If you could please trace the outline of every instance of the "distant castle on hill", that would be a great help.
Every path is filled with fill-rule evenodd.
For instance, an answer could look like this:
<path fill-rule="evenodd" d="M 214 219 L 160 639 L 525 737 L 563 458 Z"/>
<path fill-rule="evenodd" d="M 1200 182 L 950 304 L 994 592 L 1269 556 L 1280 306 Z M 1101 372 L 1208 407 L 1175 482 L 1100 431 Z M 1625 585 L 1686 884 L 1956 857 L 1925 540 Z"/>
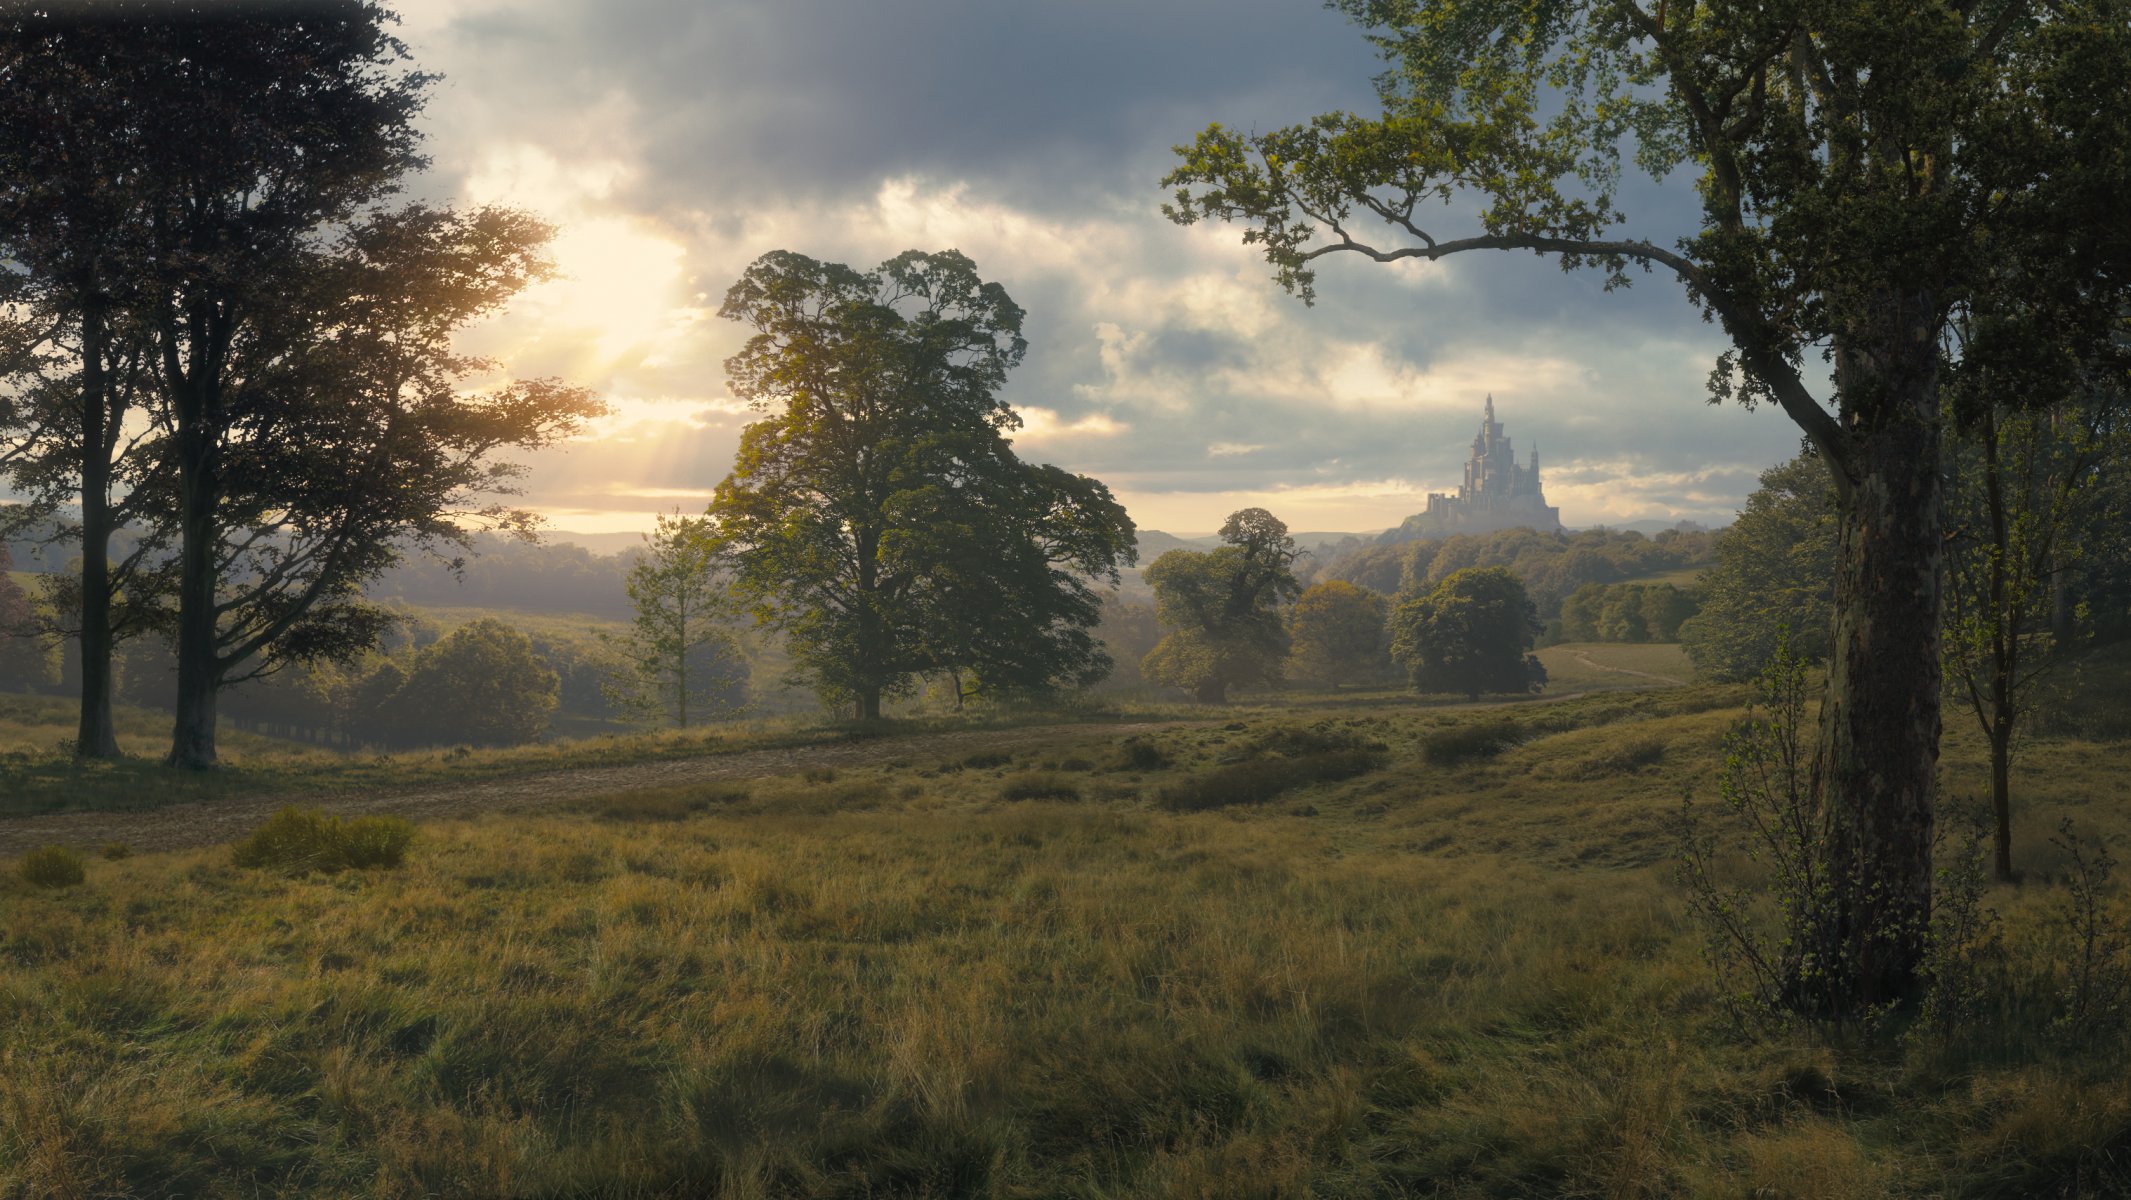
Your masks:
<path fill-rule="evenodd" d="M 1503 435 L 1503 425 L 1496 420 L 1491 393 L 1487 398 L 1483 419 L 1465 468 L 1464 480 L 1456 494 L 1430 493 L 1425 512 L 1406 522 L 1422 534 L 1483 533 L 1522 527 L 1551 533 L 1562 529 L 1558 508 L 1546 504 L 1542 488 L 1538 450 L 1532 449 L 1529 467 L 1517 464 L 1510 439 Z"/>

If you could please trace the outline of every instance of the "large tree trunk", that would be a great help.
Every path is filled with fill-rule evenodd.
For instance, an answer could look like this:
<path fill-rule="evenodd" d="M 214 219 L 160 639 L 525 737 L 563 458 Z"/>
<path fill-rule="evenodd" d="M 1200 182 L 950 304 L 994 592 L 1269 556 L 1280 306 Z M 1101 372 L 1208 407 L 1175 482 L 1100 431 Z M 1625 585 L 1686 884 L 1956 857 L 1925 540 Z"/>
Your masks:
<path fill-rule="evenodd" d="M 1813 783 L 1822 809 L 1827 894 L 1816 902 L 1814 940 L 1828 961 L 1804 964 L 1799 998 L 1836 1016 L 1853 1015 L 1910 997 L 1917 983 L 1931 910 L 1935 777 L 1940 733 L 1942 509 L 1936 355 L 1926 297 L 1905 296 L 1891 302 L 1883 334 L 1868 344 L 1839 346 L 1836 363 L 1847 434 L 1849 487 L 1842 505 L 1834 636 Z"/>
<path fill-rule="evenodd" d="M 864 688 L 856 695 L 855 714 L 859 721 L 872 721 L 879 720 L 881 716 L 881 690 L 877 688 Z"/>
<path fill-rule="evenodd" d="M 213 445 L 202 429 L 203 422 L 182 411 L 178 436 L 180 529 L 177 682 L 172 743 L 166 762 L 170 766 L 204 770 L 217 766 L 216 705 L 222 670 L 217 644 L 217 564 L 216 511 L 218 478 Z M 196 397 L 191 407 L 201 407 Z"/>
<path fill-rule="evenodd" d="M 113 650 L 109 548 L 111 533 L 107 423 L 109 416 L 108 378 L 104 368 L 105 331 L 101 314 L 92 304 L 83 314 L 83 343 L 81 475 L 82 530 L 79 631 L 80 663 L 80 708 L 75 747 L 76 759 L 114 759 L 120 756 L 112 713 L 112 670 Z"/>

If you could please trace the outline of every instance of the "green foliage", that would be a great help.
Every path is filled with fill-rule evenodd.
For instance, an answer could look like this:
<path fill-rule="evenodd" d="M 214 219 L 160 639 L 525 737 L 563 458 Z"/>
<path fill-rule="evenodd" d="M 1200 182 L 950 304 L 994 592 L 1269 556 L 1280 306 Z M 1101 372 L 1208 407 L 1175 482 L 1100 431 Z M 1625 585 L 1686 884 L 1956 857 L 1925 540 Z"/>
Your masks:
<path fill-rule="evenodd" d="M 30 850 L 23 855 L 17 867 L 17 873 L 25 881 L 34 886 L 46 888 L 65 888 L 81 884 L 86 878 L 85 862 L 81 855 L 66 846 L 49 845 Z"/>
<path fill-rule="evenodd" d="M 1754 677 L 1772 658 L 1779 639 L 1787 630 L 1792 654 L 1814 663 L 1828 656 L 1833 622 L 1837 530 L 1835 494 L 1821 459 L 1810 451 L 1764 472 L 1737 520 L 1718 540 L 1714 562 L 1699 579 L 1700 611 L 1679 629 L 1682 646 L 1702 677 L 1736 681 Z"/>
<path fill-rule="evenodd" d="M 1283 522 L 1264 509 L 1250 508 L 1230 514 L 1219 533 L 1225 544 L 1212 551 L 1171 550 L 1158 557 L 1143 574 L 1155 592 L 1157 619 L 1172 632 L 1141 661 L 1141 672 L 1149 681 L 1190 691 L 1202 703 L 1225 703 L 1230 687 L 1277 682 L 1291 642 L 1279 608 L 1300 590 L 1291 568 L 1299 553 Z"/>
<path fill-rule="evenodd" d="M 1386 623 L 1389 607 L 1386 596 L 1341 580 L 1327 580 L 1304 590 L 1289 613 L 1290 657 L 1298 675 L 1326 684 L 1379 680 L 1394 668 L 1389 656 Z"/>
<path fill-rule="evenodd" d="M 1669 584 L 1586 584 L 1563 601 L 1557 625 L 1553 629 L 1555 641 L 1581 642 L 1666 643 L 1679 641 L 1680 626 L 1699 609 L 1694 593 Z"/>
<path fill-rule="evenodd" d="M 499 620 L 486 618 L 469 623 L 418 653 L 404 682 L 386 702 L 408 737 L 432 744 L 516 745 L 535 740 L 544 732 L 559 702 L 559 677 L 536 657 L 529 638 Z"/>
<path fill-rule="evenodd" d="M 1170 765 L 1170 758 L 1158 745 L 1146 739 L 1136 737 L 1125 740 L 1118 748 L 1114 769 L 1122 771 L 1149 772 L 1163 769 Z"/>
<path fill-rule="evenodd" d="M 1478 566 L 1508 567 L 1525 586 L 1543 620 L 1556 617 L 1567 596 L 1587 586 L 1633 580 L 1701 566 L 1708 561 L 1718 534 L 1703 530 L 1663 530 L 1653 535 L 1600 528 L 1548 534 L 1520 527 L 1481 535 L 1458 534 L 1445 538 L 1423 537 L 1403 526 L 1384 535 L 1386 541 L 1338 554 L 1315 566 L 1315 580 L 1344 580 L 1384 593 L 1418 593 L 1463 568 Z"/>
<path fill-rule="evenodd" d="M 232 848 L 232 863 L 240 868 L 281 870 L 294 874 L 312 871 L 334 872 L 345 869 L 393 868 L 402 865 L 414 834 L 413 826 L 401 817 L 367 816 L 344 819 L 292 804 L 276 812 L 254 832 Z"/>
<path fill-rule="evenodd" d="M 1534 609 L 1518 579 L 1503 567 L 1467 568 L 1450 575 L 1426 594 L 1402 602 L 1391 620 L 1392 657 L 1408 669 L 1418 690 L 1433 692 L 1453 692 L 1475 697 L 1486 692 L 1523 693 L 1544 687 L 1545 671 L 1528 653 L 1540 628 Z"/>
<path fill-rule="evenodd" d="M 983 692 L 1025 692 L 1083 685 L 1101 677 L 1108 665 L 1091 631 L 1101 614 L 1091 578 L 1117 583 L 1117 567 L 1132 562 L 1133 524 L 1100 482 L 1016 458 L 1008 437 L 1020 420 L 997 393 L 1025 351 L 1021 309 L 959 252 L 907 252 L 867 273 L 781 251 L 762 256 L 728 292 L 720 312 L 754 330 L 745 347 L 725 364 L 736 395 L 774 414 L 746 428 L 732 474 L 718 486 L 709 509 L 718 548 L 734 570 L 734 586 L 761 624 L 781 629 L 800 672 L 828 702 L 849 701 L 860 719 L 878 718 L 882 696 L 908 691 L 921 674 L 946 674 Z"/>
<path fill-rule="evenodd" d="M 716 575 L 716 552 L 709 520 L 661 514 L 624 582 L 635 616 L 627 632 L 607 641 L 622 657 L 626 671 L 609 683 L 608 696 L 640 719 L 686 728 L 694 721 L 729 715 L 740 708 L 735 696 L 744 694 L 745 668 L 736 641 L 724 624 L 732 606 Z"/>

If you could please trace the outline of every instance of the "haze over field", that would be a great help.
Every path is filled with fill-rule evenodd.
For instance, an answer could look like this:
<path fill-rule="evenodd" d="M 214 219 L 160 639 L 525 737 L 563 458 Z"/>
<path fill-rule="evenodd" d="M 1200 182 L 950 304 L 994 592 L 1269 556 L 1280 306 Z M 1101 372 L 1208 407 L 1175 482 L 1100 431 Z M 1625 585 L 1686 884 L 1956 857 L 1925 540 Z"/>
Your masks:
<path fill-rule="evenodd" d="M 423 120 L 434 166 L 421 187 L 437 201 L 520 205 L 562 226 L 553 251 L 566 277 L 534 289 L 466 340 L 519 375 L 551 373 L 602 392 L 614 410 L 586 440 L 534 456 L 528 498 L 559 529 L 595 533 L 647 529 L 654 511 L 699 508 L 728 469 L 747 410 L 728 393 L 721 363 L 740 343 L 740 328 L 715 316 L 726 287 L 763 251 L 785 247 L 835 262 L 874 263 L 904 249 L 960 248 L 1028 310 L 1029 356 L 1004 393 L 1025 419 L 1021 454 L 1108 481 L 1142 528 L 1206 532 L 1239 506 L 1265 505 L 1299 529 L 1380 530 L 1423 508 L 1427 491 L 1454 489 L 1484 395 L 1492 391 L 1521 454 L 1535 444 L 1546 454 L 1548 495 L 1570 526 L 1687 519 L 1726 524 L 1763 469 L 1796 451 L 1797 430 L 1775 412 L 1703 405 L 1704 381 L 1723 342 L 1667 279 L 1602 299 L 1597 274 L 1563 275 L 1550 260 L 1490 257 L 1394 268 L 1333 259 L 1315 309 L 1284 296 L 1232 227 L 1169 225 L 1156 182 L 1172 163 L 1171 144 L 1215 114 L 1237 128 L 1269 128 L 1311 111 L 1372 108 L 1370 47 L 1339 14 L 1284 0 L 1117 0 L 1052 7 L 932 0 L 894 5 L 697 3 L 680 0 L 437 0 L 407 7 L 402 32 L 422 67 L 442 73 Z M 1693 229 L 1696 201 L 1688 178 L 1625 181 L 1629 232 L 1664 244 Z"/>

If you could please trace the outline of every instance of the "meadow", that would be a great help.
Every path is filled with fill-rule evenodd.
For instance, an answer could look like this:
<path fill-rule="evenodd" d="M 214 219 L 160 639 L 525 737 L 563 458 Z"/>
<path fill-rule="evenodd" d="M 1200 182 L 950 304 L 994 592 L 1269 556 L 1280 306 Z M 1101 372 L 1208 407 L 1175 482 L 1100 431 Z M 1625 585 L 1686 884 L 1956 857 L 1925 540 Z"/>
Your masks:
<path fill-rule="evenodd" d="M 1387 705 L 1264 707 L 1128 739 L 1060 736 L 1034 749 L 605 795 L 422 825 L 403 866 L 327 873 L 235 867 L 229 847 L 89 860 L 85 884 L 59 889 L 0 883 L 0 1196 L 649 1196 L 2109 1196 L 2131 1188 L 2131 1093 L 2119 1044 L 2054 1038 L 2030 1005 L 2007 1001 L 1971 1037 L 1851 1041 L 1736 1022 L 1673 880 L 1671 816 L 1716 771 L 1716 742 L 1742 700 L 1738 689 L 1680 688 L 1596 695 L 1511 713 L 1526 736 L 1489 757 L 1431 766 L 1427 747 L 1503 714 Z M 1990 892 L 2035 997 L 2055 985 L 2065 862 L 2046 840 L 2063 815 L 2119 840 L 2130 830 L 2118 745 L 2055 740 L 2022 760 L 2021 886 Z M 1270 797 L 1204 786 L 1330 755 L 1350 765 Z M 1945 761 L 1954 791 L 1981 779 L 1979 748 L 1953 729 Z"/>

